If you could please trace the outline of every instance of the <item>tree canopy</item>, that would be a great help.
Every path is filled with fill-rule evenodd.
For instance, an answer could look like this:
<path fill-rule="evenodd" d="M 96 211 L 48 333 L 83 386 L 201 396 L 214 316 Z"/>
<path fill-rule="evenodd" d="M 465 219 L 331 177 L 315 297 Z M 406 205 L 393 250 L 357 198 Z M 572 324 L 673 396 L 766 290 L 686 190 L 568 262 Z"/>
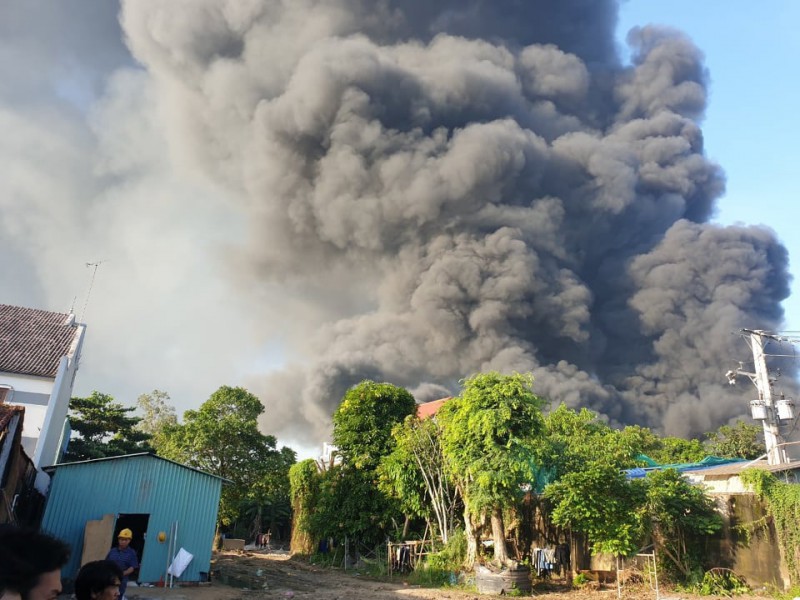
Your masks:
<path fill-rule="evenodd" d="M 259 399 L 244 388 L 222 386 L 197 410 L 185 411 L 182 424 L 170 425 L 164 428 L 164 439 L 157 449 L 160 455 L 230 480 L 232 484 L 223 487 L 220 509 L 220 521 L 227 526 L 239 517 L 244 506 L 261 503 L 281 503 L 288 508 L 288 470 L 295 461 L 295 452 L 287 448 L 278 450 L 276 437 L 260 433 L 257 418 L 265 410 Z"/>
<path fill-rule="evenodd" d="M 541 438 L 544 428 L 542 412 L 544 401 L 532 392 L 533 379 L 530 374 L 501 375 L 497 372 L 475 374 L 463 382 L 462 393 L 444 404 L 437 414 L 442 426 L 442 448 L 450 475 L 459 489 L 467 509 L 465 520 L 471 556 L 475 542 L 471 520 L 484 513 L 491 514 L 495 559 L 500 564 L 508 561 L 502 513 L 504 509 L 515 504 L 523 494 L 524 486 L 535 480 L 540 460 Z"/>
<path fill-rule="evenodd" d="M 156 389 L 151 392 L 142 394 L 138 397 L 136 402 L 137 408 L 142 415 L 136 428 L 152 436 L 156 435 L 166 427 L 177 425 L 178 421 L 175 408 L 167 403 L 170 399 L 169 393 Z"/>
<path fill-rule="evenodd" d="M 360 469 L 375 469 L 383 456 L 389 454 L 393 448 L 392 431 L 394 426 L 416 411 L 416 403 L 412 395 L 405 389 L 386 383 L 377 383 L 366 380 L 352 387 L 345 394 L 333 416 L 333 441 L 339 450 L 344 463 Z"/>
<path fill-rule="evenodd" d="M 395 426 L 392 434 L 395 441 L 395 448 L 382 462 L 379 468 L 381 488 L 399 500 L 403 511 L 408 514 L 425 518 L 431 530 L 439 533 L 445 545 L 456 526 L 456 508 L 460 497 L 446 470 L 441 441 L 441 427 L 435 418 L 421 419 L 411 414 L 403 423 Z"/>
<path fill-rule="evenodd" d="M 126 407 L 115 401 L 111 395 L 93 391 L 87 398 L 73 397 L 69 404 L 69 419 L 72 435 L 62 461 L 66 462 L 102 458 L 151 451 L 149 443 L 150 435 L 135 428 L 141 419 L 130 415 L 136 408 Z"/>
<path fill-rule="evenodd" d="M 567 473 L 557 481 L 547 486 L 545 495 L 553 505 L 551 517 L 555 524 L 586 534 L 595 552 L 628 555 L 636 552 L 641 536 L 641 524 L 637 510 L 644 500 L 645 490 L 641 481 L 628 482 L 619 468 L 610 461 L 596 460 L 587 464 L 585 468 Z"/>
<path fill-rule="evenodd" d="M 723 425 L 717 431 L 707 433 L 709 453 L 721 457 L 732 458 L 755 459 L 765 454 L 766 450 L 763 438 L 763 429 L 760 425 L 750 424 L 740 420 L 733 425 Z"/>
<path fill-rule="evenodd" d="M 556 468 L 557 480 L 545 487 L 545 495 L 552 505 L 551 518 L 555 524 L 586 535 L 595 552 L 623 555 L 633 554 L 649 539 L 656 544 L 659 556 L 666 557 L 666 567 L 684 577 L 703 560 L 697 544 L 698 537 L 719 530 L 720 522 L 711 502 L 701 489 L 691 485 L 673 469 L 654 471 L 644 479 L 627 479 L 624 469 L 634 466 L 643 452 L 662 463 L 695 462 L 707 454 L 700 441 L 656 436 L 651 430 L 636 426 L 615 430 L 598 421 L 596 415 L 585 409 L 576 412 L 562 405 L 547 417 L 549 460 Z"/>
<path fill-rule="evenodd" d="M 338 537 L 346 535 L 366 542 L 382 540 L 401 514 L 399 502 L 382 491 L 378 485 L 379 478 L 378 469 L 381 462 L 393 449 L 392 429 L 416 411 L 416 401 L 406 389 L 386 383 L 378 383 L 366 380 L 352 387 L 346 392 L 333 416 L 333 441 L 342 460 L 341 464 L 325 472 L 321 477 L 319 500 L 313 520 L 315 530 L 320 537 Z"/>
<path fill-rule="evenodd" d="M 672 572 L 684 577 L 703 564 L 698 542 L 721 526 L 708 497 L 673 470 L 659 470 L 641 479 L 628 479 L 625 469 L 645 464 L 644 454 L 662 464 L 700 461 L 708 448 L 698 440 L 663 437 L 642 426 L 613 429 L 595 413 L 586 409 L 574 410 L 563 404 L 544 417 L 545 401 L 534 393 L 531 374 L 478 373 L 463 381 L 461 394 L 445 403 L 433 419 L 419 420 L 411 394 L 399 387 L 365 381 L 348 390 L 333 416 L 335 442 L 343 461 L 325 470 L 311 460 L 295 466 L 292 472 L 292 497 L 295 509 L 295 545 L 309 551 L 319 538 L 348 536 L 366 544 L 382 542 L 400 514 L 425 518 L 431 529 L 448 536 L 453 529 L 454 508 L 462 507 L 468 548 L 468 564 L 475 561 L 478 535 L 491 522 L 495 562 L 507 563 L 505 518 L 519 509 L 528 491 L 544 489 L 546 501 L 537 507 L 549 507 L 547 518 L 557 525 L 586 535 L 595 552 L 630 555 L 647 543 L 655 543 L 661 559 Z M 720 429 L 725 438 L 738 438 L 725 428 Z"/>
<path fill-rule="evenodd" d="M 293 553 L 309 555 L 314 552 L 317 536 L 313 525 L 312 518 L 319 500 L 321 480 L 317 463 L 312 459 L 307 459 L 293 465 L 289 470 L 290 492 L 293 514 L 291 544 L 291 549 Z"/>

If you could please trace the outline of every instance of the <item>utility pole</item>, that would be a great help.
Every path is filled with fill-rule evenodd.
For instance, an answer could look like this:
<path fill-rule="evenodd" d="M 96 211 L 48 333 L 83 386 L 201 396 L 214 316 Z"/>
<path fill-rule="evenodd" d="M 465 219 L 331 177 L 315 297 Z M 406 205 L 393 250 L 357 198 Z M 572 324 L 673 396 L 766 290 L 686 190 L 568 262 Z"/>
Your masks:
<path fill-rule="evenodd" d="M 751 335 L 751 347 L 753 354 L 757 379 L 755 383 L 759 393 L 759 399 L 764 403 L 766 410 L 766 418 L 762 421 L 769 464 L 773 465 L 788 462 L 785 451 L 779 444 L 779 432 L 775 408 L 772 398 L 772 383 L 769 378 L 764 349 L 767 339 L 775 339 L 775 336 L 770 335 L 763 331 L 746 331 Z"/>
<path fill-rule="evenodd" d="M 768 463 L 774 465 L 789 462 L 781 442 L 778 424 L 779 415 L 772 397 L 772 384 L 766 362 L 765 346 L 769 340 L 780 341 L 786 341 L 780 337 L 761 330 L 742 329 L 742 333 L 749 334 L 755 369 L 754 373 L 748 372 L 740 368 L 727 373 L 729 383 L 734 384 L 737 375 L 746 376 L 752 381 L 758 391 L 758 399 L 750 403 L 752 417 L 756 420 L 762 420 Z"/>

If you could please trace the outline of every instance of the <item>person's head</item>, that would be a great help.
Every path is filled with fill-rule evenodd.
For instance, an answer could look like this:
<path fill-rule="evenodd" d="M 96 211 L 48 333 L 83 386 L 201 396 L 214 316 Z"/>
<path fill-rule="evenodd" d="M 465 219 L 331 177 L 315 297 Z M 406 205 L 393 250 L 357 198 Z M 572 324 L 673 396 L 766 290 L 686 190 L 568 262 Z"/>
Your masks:
<path fill-rule="evenodd" d="M 0 599 L 7 600 L 18 598 L 22 600 L 54 600 L 61 591 L 61 569 L 69 558 L 69 548 L 65 543 L 49 535 L 4 524 L 0 529 Z"/>
<path fill-rule="evenodd" d="M 118 534 L 118 545 L 120 549 L 124 549 L 128 547 L 130 543 L 133 536 L 132 531 L 127 528 L 121 530 Z"/>
<path fill-rule="evenodd" d="M 78 600 L 117 600 L 119 596 L 119 588 L 122 577 L 122 571 L 115 562 L 108 560 L 102 560 L 86 563 L 80 570 L 75 581 L 75 595 Z"/>

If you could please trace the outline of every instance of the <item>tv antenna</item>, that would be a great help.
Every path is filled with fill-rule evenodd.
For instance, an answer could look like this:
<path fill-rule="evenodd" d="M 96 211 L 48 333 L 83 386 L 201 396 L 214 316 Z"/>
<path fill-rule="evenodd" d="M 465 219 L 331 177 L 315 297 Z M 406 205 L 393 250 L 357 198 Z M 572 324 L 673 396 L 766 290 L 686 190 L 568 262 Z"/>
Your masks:
<path fill-rule="evenodd" d="M 79 322 L 83 322 L 85 313 L 87 308 L 94 281 L 96 276 L 97 271 L 100 265 L 107 261 L 104 260 L 93 262 L 86 262 L 85 266 L 92 269 L 92 273 L 89 286 Z"/>

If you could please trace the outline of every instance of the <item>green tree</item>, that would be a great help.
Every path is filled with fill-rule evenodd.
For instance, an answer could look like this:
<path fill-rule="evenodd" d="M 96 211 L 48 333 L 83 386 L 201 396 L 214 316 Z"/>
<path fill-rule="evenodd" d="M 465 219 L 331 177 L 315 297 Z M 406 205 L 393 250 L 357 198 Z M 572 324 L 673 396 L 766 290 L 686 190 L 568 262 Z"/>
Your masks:
<path fill-rule="evenodd" d="M 139 419 L 128 415 L 136 409 L 117 403 L 111 395 L 94 391 L 87 398 L 73 397 L 69 404 L 69 418 L 72 434 L 63 461 L 67 462 L 116 456 L 151 451 L 148 441 L 150 436 L 136 429 Z"/>
<path fill-rule="evenodd" d="M 222 386 L 198 409 L 186 411 L 183 416 L 183 424 L 165 427 L 165 441 L 159 448 L 160 455 L 230 480 L 232 484 L 223 486 L 219 517 L 222 525 L 228 525 L 239 519 L 243 507 L 250 501 L 263 501 L 267 495 L 283 490 L 288 504 L 288 470 L 294 454 L 290 449 L 276 450 L 276 437 L 259 432 L 257 418 L 265 410 L 258 398 L 243 388 Z"/>
<path fill-rule="evenodd" d="M 695 569 L 702 568 L 704 555 L 701 540 L 721 529 L 722 523 L 721 518 L 715 510 L 713 501 L 698 487 L 689 483 L 675 468 L 650 472 L 646 479 L 646 495 L 644 503 L 640 510 L 645 532 L 650 535 L 655 545 L 657 555 L 667 558 L 666 565 L 669 571 L 678 575 L 684 579 L 688 578 Z"/>
<path fill-rule="evenodd" d="M 347 391 L 333 417 L 333 441 L 338 448 L 344 463 L 359 469 L 374 470 L 382 458 L 390 453 L 393 447 L 392 429 L 396 424 L 401 423 L 407 416 L 416 413 L 416 403 L 412 395 L 405 389 L 386 383 L 377 383 L 370 381 L 363 381 Z"/>
<path fill-rule="evenodd" d="M 319 500 L 322 477 L 317 464 L 313 459 L 306 459 L 292 466 L 289 472 L 291 503 L 293 512 L 291 544 L 290 548 L 293 554 L 310 555 L 315 551 L 317 538 L 312 521 L 312 517 L 316 510 Z"/>
<path fill-rule="evenodd" d="M 661 437 L 648 428 L 637 426 L 627 426 L 620 433 L 630 447 L 635 450 L 637 454 L 644 454 L 658 464 L 662 465 L 697 462 L 703 459 L 709 452 L 700 440 L 694 439 L 688 440 L 671 436 Z"/>
<path fill-rule="evenodd" d="M 379 489 L 378 467 L 382 459 L 392 451 L 394 443 L 391 433 L 394 426 L 416 411 L 416 402 L 407 390 L 387 383 L 363 381 L 347 391 L 333 416 L 333 439 L 343 463 L 326 472 L 322 480 L 319 504 L 314 518 L 315 530 L 320 537 L 340 537 L 344 535 L 369 543 L 383 540 L 389 528 L 394 525 L 400 512 L 398 503 Z"/>
<path fill-rule="evenodd" d="M 156 389 L 149 393 L 141 394 L 137 399 L 137 409 L 141 412 L 142 416 L 136 428 L 151 436 L 155 436 L 166 427 L 174 426 L 178 424 L 177 414 L 175 408 L 168 403 L 170 397 L 168 393 Z"/>
<path fill-rule="evenodd" d="M 716 431 L 707 434 L 709 453 L 715 456 L 731 458 L 755 459 L 767 452 L 763 440 L 763 430 L 761 426 L 748 424 L 740 419 L 733 426 L 723 425 Z"/>
<path fill-rule="evenodd" d="M 661 464 L 673 464 L 699 462 L 708 455 L 708 451 L 700 440 L 694 439 L 687 440 L 682 438 L 667 436 L 662 439 L 660 451 L 654 454 L 652 458 Z"/>
<path fill-rule="evenodd" d="M 544 401 L 532 392 L 533 377 L 529 374 L 502 375 L 496 371 L 474 375 L 464 381 L 461 395 L 445 403 L 436 415 L 442 426 L 442 447 L 449 471 L 465 503 L 465 530 L 468 540 L 468 562 L 474 562 L 477 550 L 475 525 L 486 513 L 490 517 L 494 542 L 494 560 L 501 565 L 508 562 L 503 512 L 521 499 L 523 486 L 535 480 L 539 459 L 537 454 L 545 424 L 541 412 Z"/>
<path fill-rule="evenodd" d="M 640 508 L 644 504 L 645 486 L 641 480 L 628 482 L 623 472 L 611 461 L 593 460 L 580 470 L 568 473 L 545 489 L 545 495 L 552 503 L 553 508 L 551 518 L 555 524 L 585 534 L 592 545 L 594 553 L 610 553 L 616 555 L 631 555 L 638 549 L 642 534 L 642 526 Z"/>
<path fill-rule="evenodd" d="M 459 498 L 457 488 L 447 473 L 441 445 L 441 428 L 435 418 L 421 420 L 412 414 L 405 421 L 394 428 L 395 449 L 381 463 L 379 470 L 382 489 L 399 500 L 404 513 L 426 518 L 431 531 L 438 531 L 445 545 L 456 526 L 456 511 Z"/>
<path fill-rule="evenodd" d="M 593 460 L 602 457 L 605 464 L 614 465 L 618 468 L 628 468 L 636 465 L 635 457 L 640 453 L 641 444 L 638 436 L 623 435 L 620 431 L 613 429 L 599 419 L 597 414 L 585 408 L 575 411 L 562 404 L 545 417 L 546 447 L 547 454 L 545 463 L 550 469 L 554 478 L 583 469 Z"/>
<path fill-rule="evenodd" d="M 296 462 L 296 452 L 288 447 L 283 447 L 277 452 L 268 453 L 266 460 L 261 466 L 261 477 L 255 480 L 247 492 L 239 510 L 239 519 L 246 521 L 249 525 L 249 536 L 253 537 L 267 529 L 276 534 L 282 525 L 289 525 L 291 521 L 290 485 L 288 475 L 291 468 Z"/>
<path fill-rule="evenodd" d="M 319 499 L 311 521 L 315 539 L 333 538 L 341 541 L 346 536 L 352 540 L 358 540 L 368 546 L 384 542 L 390 531 L 399 528 L 398 519 L 401 515 L 398 504 L 379 490 L 376 472 L 361 470 L 345 465 L 339 465 L 324 472 L 321 478 Z"/>

